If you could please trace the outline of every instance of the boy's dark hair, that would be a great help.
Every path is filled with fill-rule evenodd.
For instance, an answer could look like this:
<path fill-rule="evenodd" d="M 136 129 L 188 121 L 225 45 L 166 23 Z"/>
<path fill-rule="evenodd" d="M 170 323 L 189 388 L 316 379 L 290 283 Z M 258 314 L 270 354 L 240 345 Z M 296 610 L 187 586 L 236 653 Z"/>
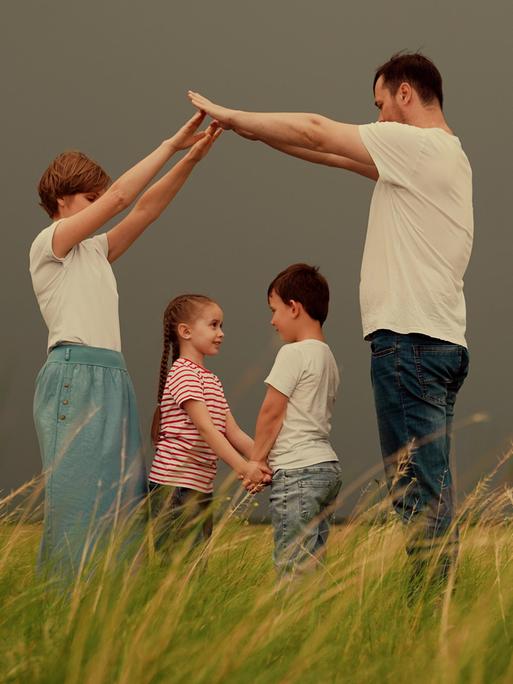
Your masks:
<path fill-rule="evenodd" d="M 376 70 L 373 83 L 373 91 L 378 80 L 382 75 L 384 84 L 394 96 L 402 82 L 407 82 L 415 89 L 423 103 L 428 104 L 437 99 L 441 108 L 443 109 L 443 101 L 442 78 L 439 71 L 432 61 L 420 53 L 399 53 L 395 54 L 385 63 Z"/>
<path fill-rule="evenodd" d="M 79 193 L 95 193 L 105 191 L 112 180 L 98 164 L 79 151 L 73 150 L 62 153 L 55 158 L 43 174 L 39 182 L 38 189 L 40 200 L 40 206 L 44 208 L 52 219 L 58 212 L 57 199 Z"/>
<path fill-rule="evenodd" d="M 329 287 L 326 279 L 319 272 L 318 268 L 304 263 L 298 263 L 290 266 L 279 273 L 269 285 L 267 293 L 268 299 L 273 291 L 287 304 L 292 300 L 301 303 L 308 314 L 312 319 L 319 321 L 321 325 L 325 322 L 328 313 L 329 303 Z"/>

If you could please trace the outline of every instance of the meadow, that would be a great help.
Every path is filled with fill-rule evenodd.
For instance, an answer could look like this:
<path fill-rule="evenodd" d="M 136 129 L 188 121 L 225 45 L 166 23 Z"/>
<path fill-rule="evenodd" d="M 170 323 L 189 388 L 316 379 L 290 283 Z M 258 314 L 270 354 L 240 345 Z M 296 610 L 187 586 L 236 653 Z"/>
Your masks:
<path fill-rule="evenodd" d="M 404 551 L 407 532 L 389 511 L 389 504 L 379 487 L 370 487 L 346 524 L 332 527 L 327 560 L 320 569 L 289 582 L 277 582 L 271 561 L 272 539 L 270 526 L 248 524 L 247 515 L 253 504 L 240 493 L 229 499 L 222 491 L 218 497 L 221 507 L 211 543 L 191 551 L 187 539 L 166 562 L 152 551 L 151 538 L 145 539 L 141 552 L 129 561 L 116 562 L 119 534 L 113 534 L 110 545 L 97 554 L 94 573 L 85 566 L 72 585 L 64 586 L 34 572 L 41 527 L 34 519 L 36 497 L 33 484 L 0 502 L 0 682 L 88 684 L 115 683 L 156 684 L 162 682 L 205 684 L 282 683 L 458 683 L 513 682 L 513 489 L 495 483 L 493 472 L 459 506 L 460 552 L 444 592 L 427 579 L 412 597 L 409 587 L 410 563 Z M 506 455 L 498 469 L 510 458 Z"/>

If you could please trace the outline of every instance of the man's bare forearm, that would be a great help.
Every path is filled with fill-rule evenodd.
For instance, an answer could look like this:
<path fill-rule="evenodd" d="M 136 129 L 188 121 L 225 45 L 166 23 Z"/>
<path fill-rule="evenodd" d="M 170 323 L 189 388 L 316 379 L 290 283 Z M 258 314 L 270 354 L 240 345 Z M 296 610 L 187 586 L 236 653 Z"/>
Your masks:
<path fill-rule="evenodd" d="M 265 143 L 269 146 L 276 150 L 309 162 L 347 170 L 376 181 L 378 180 L 379 174 L 374 164 L 364 164 L 339 155 L 329 153 L 317 152 L 303 148 L 290 145 L 275 143 Z M 250 137 L 239 131 L 235 131 L 244 137 Z"/>

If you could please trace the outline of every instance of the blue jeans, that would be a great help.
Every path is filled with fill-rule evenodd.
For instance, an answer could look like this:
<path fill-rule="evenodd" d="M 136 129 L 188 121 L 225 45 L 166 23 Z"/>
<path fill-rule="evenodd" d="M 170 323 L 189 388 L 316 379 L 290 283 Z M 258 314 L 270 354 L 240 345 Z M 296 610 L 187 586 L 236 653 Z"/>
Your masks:
<path fill-rule="evenodd" d="M 270 503 L 271 517 L 274 533 L 274 562 L 279 573 L 287 573 L 303 568 L 323 555 L 329 531 L 329 523 L 333 517 L 334 505 L 342 483 L 340 464 L 336 461 L 321 463 L 299 469 L 279 469 L 273 475 L 271 486 Z"/>
<path fill-rule="evenodd" d="M 388 486 L 395 509 L 405 523 L 415 521 L 419 523 L 419 533 L 410 543 L 408 551 L 414 553 L 421 548 L 432 547 L 438 538 L 444 537 L 451 526 L 454 512 L 453 484 L 450 467 L 451 434 L 456 396 L 468 372 L 469 359 L 467 350 L 462 346 L 419 334 L 398 334 L 388 330 L 379 330 L 369 336 L 372 356 L 371 373 L 381 446 Z M 452 541 L 456 542 L 458 532 L 454 531 Z"/>

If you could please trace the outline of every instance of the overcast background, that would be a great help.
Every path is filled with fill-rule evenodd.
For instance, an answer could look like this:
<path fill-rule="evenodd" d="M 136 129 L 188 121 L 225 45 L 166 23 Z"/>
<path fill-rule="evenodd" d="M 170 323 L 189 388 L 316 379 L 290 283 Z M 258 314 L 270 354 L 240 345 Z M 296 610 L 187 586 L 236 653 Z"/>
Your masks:
<path fill-rule="evenodd" d="M 512 427 L 512 294 L 511 173 L 513 92 L 511 86 L 511 2 L 329 1 L 190 2 L 111 0 L 82 2 L 30 0 L 2 6 L 2 165 L 3 255 L 1 273 L 2 333 L 0 427 L 0 488 L 5 493 L 40 472 L 40 459 L 32 421 L 33 380 L 44 361 L 47 333 L 34 298 L 28 271 L 28 252 L 32 240 L 49 222 L 37 203 L 36 184 L 52 157 L 66 148 L 79 148 L 102 164 L 113 179 L 169 136 L 193 113 L 185 94 L 190 87 L 227 106 L 260 111 L 314 111 L 345 122 L 364 123 L 376 120 L 371 87 L 374 69 L 399 49 L 422 50 L 435 61 L 444 78 L 447 120 L 461 140 L 474 171 L 475 243 L 466 283 L 471 371 L 457 404 L 457 420 L 466 424 L 475 413 L 488 413 L 489 420 L 459 427 L 455 441 L 458 491 L 464 495 L 510 445 Z M 251 433 L 264 390 L 263 383 L 278 344 L 270 327 L 265 294 L 270 279 L 289 263 L 304 261 L 319 265 L 331 284 L 332 300 L 326 335 L 343 373 L 333 424 L 333 443 L 343 462 L 346 486 L 381 462 L 369 377 L 368 347 L 362 340 L 358 300 L 359 272 L 373 182 L 351 174 L 289 158 L 261 145 L 225 133 L 165 214 L 114 267 L 118 282 L 123 349 L 137 392 L 143 430 L 146 434 L 154 406 L 161 349 L 161 314 L 171 297 L 190 290 L 216 297 L 225 312 L 225 341 L 220 355 L 208 364 L 221 378 L 236 418 Z M 347 514 L 362 488 L 358 486 L 343 508 Z M 512 477 L 513 470 L 506 466 L 501 479 Z"/>

